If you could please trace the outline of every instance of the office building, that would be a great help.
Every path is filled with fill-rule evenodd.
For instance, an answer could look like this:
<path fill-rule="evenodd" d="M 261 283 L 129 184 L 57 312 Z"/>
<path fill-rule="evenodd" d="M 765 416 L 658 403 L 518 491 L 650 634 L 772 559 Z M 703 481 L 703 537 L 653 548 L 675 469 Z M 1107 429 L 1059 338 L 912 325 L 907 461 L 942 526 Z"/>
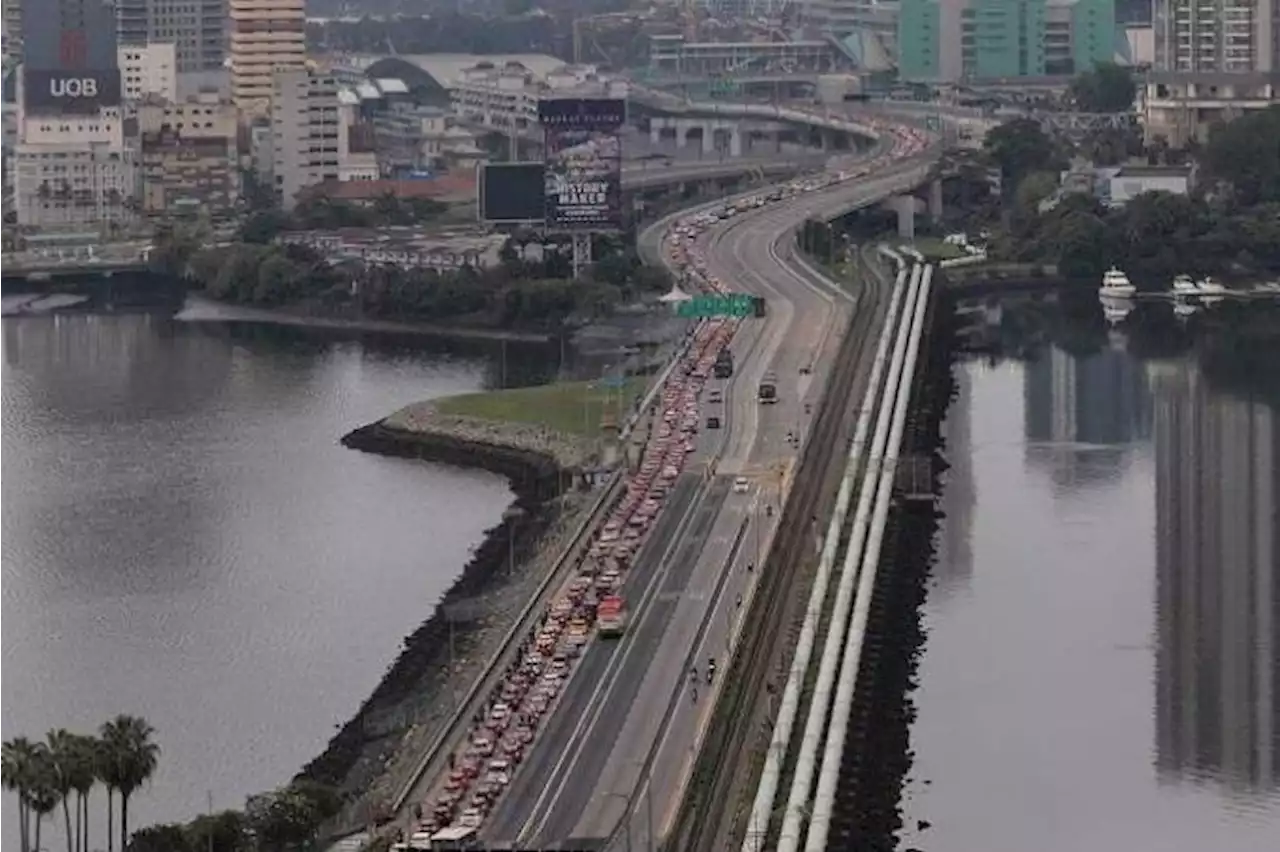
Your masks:
<path fill-rule="evenodd" d="M 176 45 L 172 43 L 151 43 L 140 45 L 121 45 L 118 49 L 118 59 L 124 98 L 131 101 L 140 100 L 149 95 L 159 96 L 167 100 L 174 100 L 177 96 L 177 76 Z"/>
<path fill-rule="evenodd" d="M 322 70 L 304 69 L 275 72 L 270 97 L 271 156 L 270 161 L 273 181 L 284 208 L 291 209 L 297 203 L 299 191 L 329 181 L 375 180 L 378 176 L 373 128 L 360 120 L 358 105 L 344 102 L 340 94 L 343 90 L 334 76 Z"/>
<path fill-rule="evenodd" d="M 22 51 L 22 12 L 24 0 L 7 0 L 3 4 L 3 24 L 0 30 L 0 51 L 3 55 L 3 68 L 5 72 L 21 61 Z"/>
<path fill-rule="evenodd" d="M 305 0 L 228 0 L 230 25 L 229 46 L 232 100 L 243 113 L 249 115 L 264 115 L 269 111 L 273 85 L 273 75 L 278 71 L 299 71 L 305 69 Z"/>
<path fill-rule="evenodd" d="M 1155 673 L 1156 762 L 1162 778 L 1200 785 L 1211 780 L 1234 790 L 1273 791 L 1280 785 L 1280 588 L 1280 554 L 1277 550 L 1277 497 L 1280 492 L 1280 430 L 1275 409 L 1262 400 L 1215 391 L 1197 368 L 1185 363 L 1152 363 L 1146 368 L 1154 399 L 1154 434 L 1156 522 L 1156 650 Z"/>
<path fill-rule="evenodd" d="M 228 28 L 228 0 L 141 0 L 146 4 L 147 12 L 142 42 L 130 40 L 129 44 L 167 42 L 175 45 L 179 74 L 222 71 L 227 54 Z M 117 4 L 139 2 L 139 0 L 117 0 Z M 121 42 L 126 44 L 123 22 L 121 28 Z"/>
<path fill-rule="evenodd" d="M 1153 11 L 1154 61 L 1143 92 L 1144 127 L 1148 142 L 1160 137 L 1177 148 L 1194 140 L 1206 141 L 1210 127 L 1247 111 L 1262 109 L 1280 102 L 1280 0 L 1155 0 Z"/>
<path fill-rule="evenodd" d="M 114 7 L 97 0 L 59 0 L 48 3 L 25 3 L 22 13 L 24 65 L 18 83 L 17 139 L 13 159 L 14 204 L 19 224 L 40 228 L 101 229 L 121 226 L 132 219 L 137 193 L 137 150 L 133 140 L 125 136 Z"/>
<path fill-rule="evenodd" d="M 191 217 L 206 216 L 214 220 L 230 217 L 235 211 L 242 192 L 237 143 L 239 123 L 236 109 L 228 100 L 215 94 L 204 94 L 177 102 L 152 96 L 138 104 L 137 115 L 141 140 L 142 177 L 142 214 L 159 217 Z"/>
<path fill-rule="evenodd" d="M 1023 77 L 1069 76 L 1114 59 L 1118 42 L 1114 0 L 901 0 L 897 21 L 899 68 L 902 79 L 926 82 L 950 82 L 1000 80 Z"/>

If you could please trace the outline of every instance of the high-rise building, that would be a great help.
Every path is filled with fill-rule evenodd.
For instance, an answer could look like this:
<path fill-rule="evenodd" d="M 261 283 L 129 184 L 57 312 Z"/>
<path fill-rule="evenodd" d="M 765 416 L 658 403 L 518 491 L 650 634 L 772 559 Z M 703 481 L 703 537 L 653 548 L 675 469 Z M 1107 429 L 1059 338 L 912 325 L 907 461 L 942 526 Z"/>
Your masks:
<path fill-rule="evenodd" d="M 1280 71 L 1280 14 L 1276 0 L 1153 0 L 1153 24 L 1155 36 L 1155 70 L 1168 72 L 1237 73 Z"/>
<path fill-rule="evenodd" d="M 115 9 L 101 0 L 55 0 L 45 3 L 26 2 L 23 9 L 23 65 L 18 87 L 17 141 L 13 161 L 15 207 L 19 224 L 40 227 L 95 227 L 129 220 L 136 193 L 136 152 L 126 139 L 118 58 Z"/>
<path fill-rule="evenodd" d="M 227 56 L 228 44 L 228 0 L 145 0 L 148 9 L 145 39 L 149 42 L 171 42 L 175 45 L 178 70 L 181 74 L 222 71 Z M 138 0 L 121 0 L 125 2 L 138 2 Z"/>
<path fill-rule="evenodd" d="M 1148 375 L 1154 397 L 1154 448 L 1156 472 L 1156 765 L 1165 779 L 1185 778 L 1195 784 L 1211 778 L 1235 789 L 1275 789 L 1280 783 L 1280 553 L 1277 549 L 1277 499 L 1280 495 L 1280 427 L 1275 409 L 1263 401 L 1216 393 L 1197 369 L 1185 364 L 1150 364 Z"/>
<path fill-rule="evenodd" d="M 337 78 L 318 68 L 276 72 L 273 76 L 273 91 L 270 98 L 271 162 L 273 181 L 285 210 L 292 209 L 301 191 L 317 184 L 355 180 L 372 180 L 378 177 L 373 128 L 360 123 L 357 103 L 346 102 Z"/>
<path fill-rule="evenodd" d="M 897 42 L 901 77 L 910 80 L 946 82 L 1074 74 L 1115 58 L 1117 39 L 1114 0 L 900 0 Z"/>
<path fill-rule="evenodd" d="M 1153 7 L 1154 61 L 1144 89 L 1144 128 L 1149 141 L 1159 137 L 1176 147 L 1195 139 L 1205 141 L 1210 128 L 1219 121 L 1227 121 L 1247 110 L 1262 109 L 1280 102 L 1280 0 L 1155 0 Z"/>
<path fill-rule="evenodd" d="M 264 115 L 270 108 L 274 73 L 278 71 L 297 71 L 305 68 L 305 0 L 229 0 L 230 33 L 229 54 L 231 69 L 231 92 L 233 101 L 244 114 Z"/>

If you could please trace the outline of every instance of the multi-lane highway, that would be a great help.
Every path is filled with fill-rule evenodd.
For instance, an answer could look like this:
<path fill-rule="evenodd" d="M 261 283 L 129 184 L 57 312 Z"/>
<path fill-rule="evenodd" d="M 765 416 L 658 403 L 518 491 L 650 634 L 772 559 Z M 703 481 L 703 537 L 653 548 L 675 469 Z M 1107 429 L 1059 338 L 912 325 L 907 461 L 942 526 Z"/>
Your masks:
<path fill-rule="evenodd" d="M 592 644 L 536 745 L 484 828 L 492 841 L 547 847 L 570 839 L 611 838 L 616 845 L 656 843 L 671 824 L 713 701 L 705 680 L 708 658 L 726 659 L 749 603 L 761 557 L 774 533 L 789 470 L 824 385 L 830 357 L 855 305 L 868 313 L 882 309 L 878 292 L 848 295 L 802 265 L 786 235 L 808 217 L 862 204 L 909 184 L 908 165 L 894 164 L 872 180 L 802 196 L 794 202 L 740 215 L 704 236 L 708 271 L 732 288 L 766 295 L 770 312 L 763 322 L 748 323 L 733 342 L 738 372 L 724 387 L 724 430 L 703 430 L 699 452 L 629 576 L 626 594 L 634 606 L 631 628 L 621 642 Z M 779 404 L 762 407 L 756 400 L 757 385 L 768 370 L 779 376 Z M 746 489 L 735 483 L 745 475 Z"/>

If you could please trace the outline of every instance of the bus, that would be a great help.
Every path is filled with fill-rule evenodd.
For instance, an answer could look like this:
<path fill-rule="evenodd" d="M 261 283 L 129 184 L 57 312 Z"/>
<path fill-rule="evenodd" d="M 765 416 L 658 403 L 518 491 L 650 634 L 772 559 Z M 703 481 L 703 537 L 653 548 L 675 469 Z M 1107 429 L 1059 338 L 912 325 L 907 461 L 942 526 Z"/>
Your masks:
<path fill-rule="evenodd" d="M 624 599 L 619 596 L 612 595 L 602 598 L 597 609 L 597 624 L 599 635 L 603 637 L 619 637 L 625 632 L 627 616 Z"/>
<path fill-rule="evenodd" d="M 774 373 L 770 372 L 765 374 L 759 386 L 758 395 L 758 399 L 761 404 L 776 404 L 778 400 L 777 393 L 777 378 Z"/>

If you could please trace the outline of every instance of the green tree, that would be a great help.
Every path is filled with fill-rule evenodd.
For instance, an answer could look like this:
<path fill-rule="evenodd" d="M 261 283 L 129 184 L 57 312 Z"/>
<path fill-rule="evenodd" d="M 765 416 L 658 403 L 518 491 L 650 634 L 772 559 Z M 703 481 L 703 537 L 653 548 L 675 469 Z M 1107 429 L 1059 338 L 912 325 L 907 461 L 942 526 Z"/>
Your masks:
<path fill-rule="evenodd" d="M 1043 131 L 1038 122 L 1028 118 L 1020 118 L 997 126 L 988 132 L 983 143 L 984 150 L 993 163 L 1001 169 L 1002 182 L 1007 194 L 1011 195 L 1026 176 L 1037 171 L 1057 171 L 1058 154 L 1052 141 Z"/>
<path fill-rule="evenodd" d="M 274 209 L 255 210 L 246 218 L 240 229 L 240 239 L 246 243 L 266 244 L 271 242 L 282 232 L 287 229 L 289 222 L 288 216 L 282 211 Z"/>
<path fill-rule="evenodd" d="M 100 736 L 109 756 L 103 781 L 111 789 L 118 790 L 120 797 L 120 833 L 121 849 L 125 850 L 128 839 L 128 807 L 130 796 L 155 773 L 161 748 L 151 739 L 155 732 L 153 727 L 141 717 L 121 715 L 101 727 Z"/>
<path fill-rule="evenodd" d="M 61 802 L 64 819 L 66 845 L 68 852 L 75 852 L 71 816 L 71 794 L 73 790 L 75 762 L 77 760 L 75 735 L 64 729 L 50 730 L 46 735 L 46 746 L 50 754 L 54 781 L 54 788 Z"/>
<path fill-rule="evenodd" d="M 203 852 L 203 850 L 197 850 L 192 846 L 187 832 L 181 824 L 160 824 L 140 829 L 133 834 L 124 852 Z"/>
<path fill-rule="evenodd" d="M 1037 171 L 1026 175 L 1018 185 L 1015 192 L 1015 203 L 1022 213 L 1033 215 L 1037 213 L 1039 204 L 1051 197 L 1058 188 L 1059 184 L 1058 178 L 1053 172 Z"/>
<path fill-rule="evenodd" d="M 18 799 L 18 812 L 21 852 L 30 852 L 30 820 L 32 812 L 30 804 L 29 793 L 33 785 L 38 758 L 39 745 L 24 737 L 17 737 L 2 744 L 2 776 L 4 788 L 15 793 Z"/>
<path fill-rule="evenodd" d="M 218 813 L 198 816 L 187 828 L 189 845 L 194 852 L 244 852 L 249 848 L 248 831 L 248 824 L 244 814 L 238 811 L 229 810 Z"/>
<path fill-rule="evenodd" d="M 1092 69 L 1079 74 L 1073 80 L 1070 86 L 1070 94 L 1077 108 L 1086 112 L 1107 113 L 1130 112 L 1133 108 L 1137 92 L 1136 83 L 1131 69 L 1114 63 L 1100 63 Z"/>
<path fill-rule="evenodd" d="M 89 799 L 92 789 L 97 782 L 96 766 L 97 741 L 95 737 L 74 734 L 66 766 L 72 790 L 77 794 L 76 830 L 77 848 L 83 852 L 88 852 L 90 820 L 89 813 Z"/>
<path fill-rule="evenodd" d="M 57 772 L 50 750 L 43 744 L 39 744 L 36 748 L 31 766 L 31 778 L 27 793 L 30 811 L 34 816 L 34 837 L 32 849 L 37 852 L 42 849 L 41 837 L 44 818 L 56 809 L 61 800 L 58 790 Z"/>
<path fill-rule="evenodd" d="M 1267 109 L 1254 112 L 1215 128 L 1203 153 L 1203 162 L 1214 176 L 1230 184 L 1238 202 L 1246 206 L 1269 202 L 1280 202 L 1280 106 L 1272 106 Z"/>

